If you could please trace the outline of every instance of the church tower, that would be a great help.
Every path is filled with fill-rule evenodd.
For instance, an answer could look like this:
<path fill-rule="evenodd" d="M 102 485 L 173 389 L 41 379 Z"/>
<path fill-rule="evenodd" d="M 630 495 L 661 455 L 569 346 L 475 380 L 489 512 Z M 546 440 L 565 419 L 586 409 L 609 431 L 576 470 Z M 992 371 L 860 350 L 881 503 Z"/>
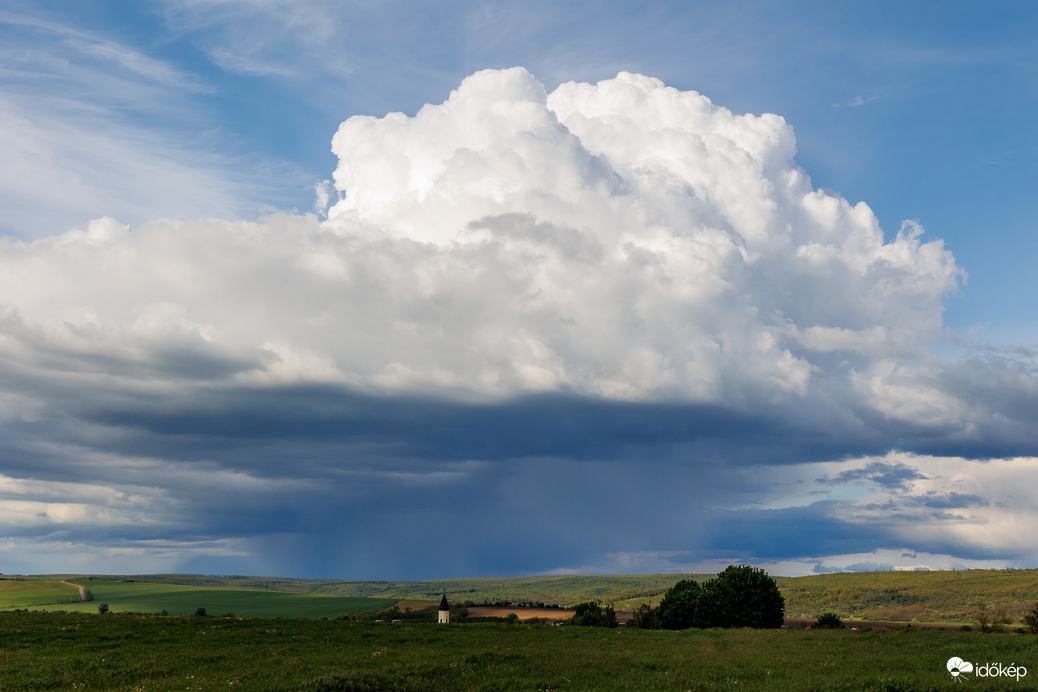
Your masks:
<path fill-rule="evenodd" d="M 441 624 L 449 623 L 449 605 L 445 593 L 444 593 L 441 599 L 438 610 L 438 617 L 437 622 Z"/>

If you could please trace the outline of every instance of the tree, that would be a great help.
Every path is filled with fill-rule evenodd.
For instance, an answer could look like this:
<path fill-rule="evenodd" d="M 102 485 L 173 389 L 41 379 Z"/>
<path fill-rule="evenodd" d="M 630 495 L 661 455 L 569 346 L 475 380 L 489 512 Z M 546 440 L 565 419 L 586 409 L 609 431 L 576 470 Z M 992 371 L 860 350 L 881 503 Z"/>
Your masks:
<path fill-rule="evenodd" d="M 616 628 L 619 624 L 616 618 L 614 606 L 610 605 L 604 608 L 602 612 L 601 626 L 612 628 Z"/>
<path fill-rule="evenodd" d="M 702 602 L 704 593 L 702 585 L 698 581 L 684 579 L 679 581 L 667 591 L 656 610 L 656 621 L 661 628 L 668 629 L 686 629 L 692 627 L 705 627 L 709 626 L 704 619 L 705 609 Z"/>
<path fill-rule="evenodd" d="M 784 600 L 775 582 L 764 570 L 747 566 L 730 566 L 714 578 L 702 583 L 690 580 L 681 580 L 666 592 L 655 613 L 660 627 L 669 629 L 729 627 L 778 628 L 784 623 Z"/>
<path fill-rule="evenodd" d="M 983 602 L 977 602 L 974 614 L 974 622 L 981 631 L 986 633 L 990 632 L 991 618 L 987 604 Z"/>
<path fill-rule="evenodd" d="M 102 603 L 98 605 L 98 613 L 103 615 L 109 613 L 110 611 L 109 605 L 106 603 Z"/>
<path fill-rule="evenodd" d="M 195 612 L 195 616 L 203 617 L 207 616 L 207 613 L 205 608 L 203 607 L 199 607 Z"/>
<path fill-rule="evenodd" d="M 708 606 L 707 619 L 713 626 L 730 627 L 777 628 L 782 626 L 784 619 L 784 600 L 774 580 L 762 569 L 744 565 L 730 566 L 704 585 L 705 602 Z"/>

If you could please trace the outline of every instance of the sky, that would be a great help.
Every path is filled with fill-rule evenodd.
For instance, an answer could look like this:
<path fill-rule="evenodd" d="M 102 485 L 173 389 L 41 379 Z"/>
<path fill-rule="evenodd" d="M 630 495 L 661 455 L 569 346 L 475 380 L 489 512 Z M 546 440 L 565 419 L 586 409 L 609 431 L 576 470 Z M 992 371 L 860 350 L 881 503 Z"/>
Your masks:
<path fill-rule="evenodd" d="M 7 1 L 0 12 L 0 571 L 7 573 L 195 573 L 369 579 L 710 571 L 745 563 L 790 576 L 852 570 L 1038 567 L 1038 387 L 1035 271 L 1038 161 L 1038 6 L 1028 2 L 546 2 L 259 0 Z"/>

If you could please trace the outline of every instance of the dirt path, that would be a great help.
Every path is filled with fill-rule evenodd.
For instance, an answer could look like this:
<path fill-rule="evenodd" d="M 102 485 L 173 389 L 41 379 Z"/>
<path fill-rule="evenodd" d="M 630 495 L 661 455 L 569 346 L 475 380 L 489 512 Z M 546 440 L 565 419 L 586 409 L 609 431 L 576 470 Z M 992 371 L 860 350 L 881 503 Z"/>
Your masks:
<path fill-rule="evenodd" d="M 60 583 L 78 588 L 79 592 L 80 602 L 85 602 L 90 600 L 87 595 L 86 590 L 83 586 L 66 581 L 60 581 Z"/>

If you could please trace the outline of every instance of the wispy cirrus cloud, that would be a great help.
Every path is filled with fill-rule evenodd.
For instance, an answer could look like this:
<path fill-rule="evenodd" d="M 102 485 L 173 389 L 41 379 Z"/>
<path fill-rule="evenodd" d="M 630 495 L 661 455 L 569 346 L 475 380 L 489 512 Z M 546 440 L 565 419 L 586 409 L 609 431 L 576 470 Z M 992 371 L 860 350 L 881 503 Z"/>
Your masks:
<path fill-rule="evenodd" d="M 252 216 L 258 208 L 285 200 L 285 192 L 274 190 L 269 180 L 274 177 L 304 185 L 308 178 L 292 165 L 265 155 L 232 153 L 235 145 L 221 134 L 218 121 L 204 102 L 217 95 L 217 89 L 207 78 L 152 55 L 133 45 L 82 29 L 47 14 L 0 12 L 1 57 L 5 68 L 0 71 L 0 145 L 4 148 L 6 165 L 0 171 L 0 196 L 5 212 L 0 228 L 6 234 L 26 238 L 49 235 L 80 225 L 87 219 L 113 213 L 128 221 L 141 221 L 158 216 Z M 245 160 L 252 172 L 241 173 Z"/>
<path fill-rule="evenodd" d="M 853 108 L 858 108 L 869 104 L 879 100 L 879 96 L 873 96 L 865 97 L 858 95 L 846 101 L 831 104 L 835 108 L 842 108 L 846 107 Z"/>
<path fill-rule="evenodd" d="M 58 70 L 71 68 L 61 57 L 56 57 L 53 50 L 47 52 L 53 60 L 48 62 L 46 55 L 38 55 L 33 51 L 22 51 L 20 57 L 15 57 L 18 44 L 28 44 L 29 34 L 36 33 L 46 36 L 50 45 L 57 40 L 69 53 L 82 59 L 95 59 L 99 62 L 178 91 L 211 93 L 215 88 L 195 74 L 187 72 L 168 62 L 154 58 L 133 47 L 44 16 L 4 11 L 0 11 L 0 24 L 20 30 L 21 35 L 7 45 L 8 76 L 39 77 L 46 74 L 51 67 L 51 76 L 61 79 Z M 98 88 L 98 84 L 83 85 L 88 90 Z M 31 44 L 38 45 L 35 36 Z M 148 99 L 141 99 L 141 103 L 147 103 Z"/>

